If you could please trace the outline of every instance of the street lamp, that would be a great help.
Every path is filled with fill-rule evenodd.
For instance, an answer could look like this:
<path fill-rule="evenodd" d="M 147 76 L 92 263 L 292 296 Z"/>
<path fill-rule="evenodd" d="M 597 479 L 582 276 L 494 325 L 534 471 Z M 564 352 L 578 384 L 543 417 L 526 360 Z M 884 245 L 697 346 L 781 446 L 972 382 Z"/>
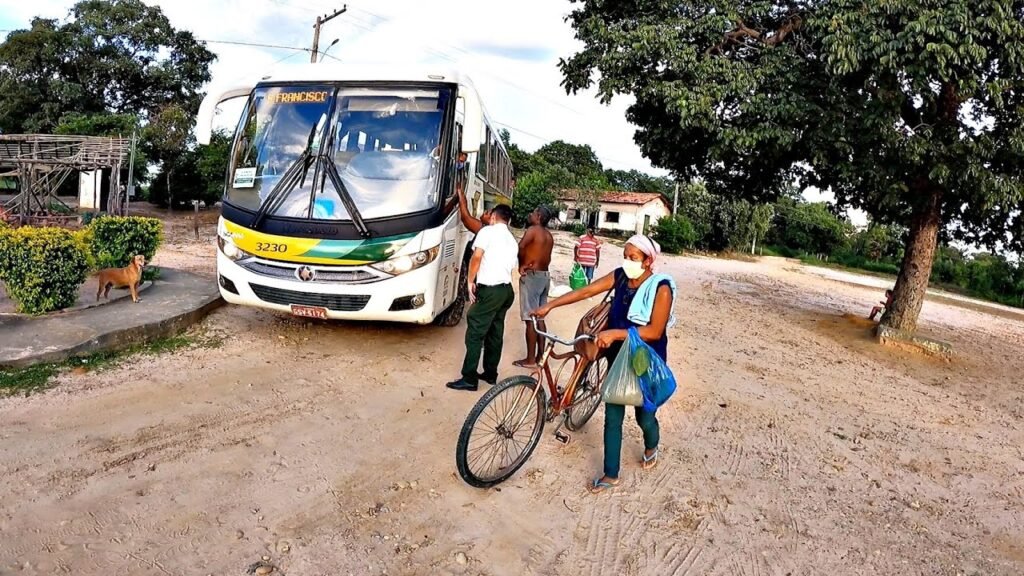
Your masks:
<path fill-rule="evenodd" d="M 328 52 L 334 45 L 338 44 L 340 39 L 336 38 L 332 42 L 327 48 L 323 50 L 320 57 L 319 62 L 322 62 L 325 56 L 326 58 Z"/>

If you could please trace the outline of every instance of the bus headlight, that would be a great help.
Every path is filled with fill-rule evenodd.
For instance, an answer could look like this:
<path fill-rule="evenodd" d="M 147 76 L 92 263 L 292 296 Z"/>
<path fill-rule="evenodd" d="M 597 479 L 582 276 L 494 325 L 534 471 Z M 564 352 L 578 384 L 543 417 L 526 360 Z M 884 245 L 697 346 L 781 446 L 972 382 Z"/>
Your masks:
<path fill-rule="evenodd" d="M 389 260 L 370 265 L 375 269 L 390 275 L 400 275 L 427 265 L 432 262 L 438 257 L 440 246 L 428 250 L 409 255 L 400 256 Z"/>
<path fill-rule="evenodd" d="M 222 236 L 218 235 L 217 240 L 219 248 L 223 254 L 233 261 L 236 261 L 253 256 L 237 247 L 233 241 Z"/>

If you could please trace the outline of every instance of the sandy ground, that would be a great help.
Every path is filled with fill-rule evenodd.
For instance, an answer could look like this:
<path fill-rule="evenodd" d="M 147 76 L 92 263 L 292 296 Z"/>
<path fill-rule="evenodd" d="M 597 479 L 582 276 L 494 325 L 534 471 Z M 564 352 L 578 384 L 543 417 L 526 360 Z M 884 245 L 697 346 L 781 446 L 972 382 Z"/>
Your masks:
<path fill-rule="evenodd" d="M 669 352 L 681 389 L 661 411 L 663 461 L 651 472 L 639 470 L 641 437 L 628 416 L 621 488 L 593 497 L 583 487 L 600 469 L 602 412 L 565 447 L 546 433 L 530 462 L 501 488 L 484 491 L 466 486 L 455 473 L 454 449 L 461 422 L 480 394 L 450 392 L 442 386 L 460 367 L 463 330 L 383 325 L 314 323 L 239 307 L 222 308 L 195 330 L 224 339 L 222 346 L 135 359 L 109 371 L 65 376 L 49 392 L 0 402 L 0 574 L 242 575 L 264 558 L 287 575 L 389 574 L 734 575 L 886 574 L 1013 575 L 1024 573 L 1024 389 L 1024 322 L 934 302 L 926 303 L 921 330 L 955 344 L 958 359 L 947 363 L 874 345 L 863 316 L 879 291 L 828 280 L 784 260 L 744 261 L 666 257 L 660 265 L 681 284 Z M 156 261 L 213 273 L 210 240 L 171 239 Z M 523 354 L 520 323 L 508 323 L 506 360 Z M 583 308 L 555 312 L 550 325 L 570 333 Z M 564 282 L 570 256 L 562 236 L 555 263 Z M 610 246 L 605 253 L 606 269 L 619 259 Z"/>

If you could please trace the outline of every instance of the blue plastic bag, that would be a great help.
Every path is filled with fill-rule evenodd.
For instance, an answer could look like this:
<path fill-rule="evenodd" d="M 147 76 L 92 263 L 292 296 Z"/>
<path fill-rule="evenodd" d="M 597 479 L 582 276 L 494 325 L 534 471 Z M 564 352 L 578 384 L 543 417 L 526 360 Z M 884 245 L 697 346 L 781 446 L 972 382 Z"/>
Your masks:
<path fill-rule="evenodd" d="M 647 344 L 640 338 L 636 328 L 631 328 L 628 333 L 628 345 L 632 352 L 632 365 L 634 373 L 638 376 L 641 390 L 643 395 L 643 409 L 652 412 L 662 405 L 673 395 L 677 386 L 675 378 L 665 361 Z"/>

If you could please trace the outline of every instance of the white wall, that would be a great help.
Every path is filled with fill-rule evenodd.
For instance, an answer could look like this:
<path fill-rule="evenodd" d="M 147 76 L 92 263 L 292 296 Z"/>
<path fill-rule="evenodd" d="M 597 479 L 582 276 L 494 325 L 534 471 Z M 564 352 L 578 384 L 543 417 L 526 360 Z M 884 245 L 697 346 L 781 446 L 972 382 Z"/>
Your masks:
<path fill-rule="evenodd" d="M 643 227 L 646 216 L 650 216 L 650 227 L 655 226 L 660 219 L 669 215 L 670 211 L 662 201 L 654 200 L 642 206 L 627 204 L 602 203 L 598 220 L 598 229 L 637 233 L 643 232 Z M 567 210 L 562 210 L 559 215 L 559 219 L 564 222 L 579 222 L 579 219 L 569 220 Z M 617 212 L 619 216 L 617 223 L 609 222 L 607 216 L 608 212 Z M 565 202 L 567 209 L 575 209 L 575 204 L 571 202 Z"/>
<path fill-rule="evenodd" d="M 637 233 L 642 233 L 645 217 L 649 215 L 650 219 L 649 225 L 652 229 L 661 218 L 670 216 L 670 209 L 662 202 L 657 200 L 648 203 L 641 208 L 638 214 L 635 231 Z"/>
<path fill-rule="evenodd" d="M 79 173 L 79 209 L 100 209 L 102 174 L 102 170 L 96 170 L 92 171 L 83 171 Z"/>

